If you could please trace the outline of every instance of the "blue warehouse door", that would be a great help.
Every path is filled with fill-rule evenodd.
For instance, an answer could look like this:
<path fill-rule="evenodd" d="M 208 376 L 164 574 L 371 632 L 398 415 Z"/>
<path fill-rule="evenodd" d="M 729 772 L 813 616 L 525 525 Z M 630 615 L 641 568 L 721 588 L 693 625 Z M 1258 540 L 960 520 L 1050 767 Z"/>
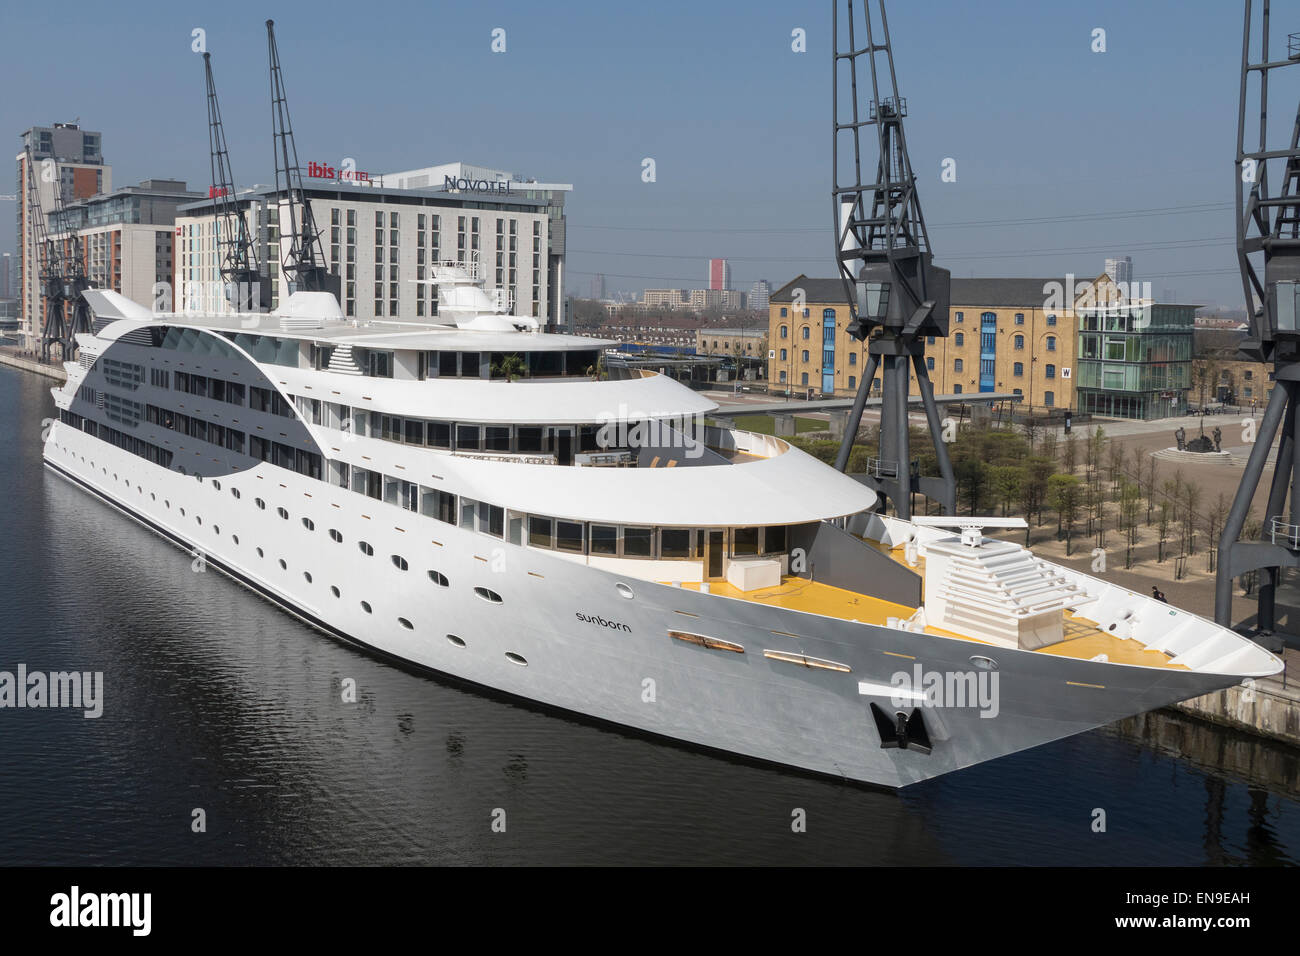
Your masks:
<path fill-rule="evenodd" d="M 997 321 L 995 313 L 987 312 L 981 316 L 980 346 L 980 363 L 979 392 L 995 392 L 996 380 L 995 364 L 996 356 Z"/>
<path fill-rule="evenodd" d="M 833 394 L 835 387 L 834 377 L 835 367 L 835 335 L 836 327 L 834 309 L 826 309 L 823 313 L 823 353 L 822 376 L 822 393 L 827 394 Z"/>

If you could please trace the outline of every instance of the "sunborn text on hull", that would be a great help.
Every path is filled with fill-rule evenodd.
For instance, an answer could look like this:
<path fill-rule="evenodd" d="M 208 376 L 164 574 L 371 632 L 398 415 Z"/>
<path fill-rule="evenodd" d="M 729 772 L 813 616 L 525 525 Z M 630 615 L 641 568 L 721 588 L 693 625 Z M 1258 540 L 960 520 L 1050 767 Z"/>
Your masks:
<path fill-rule="evenodd" d="M 702 746 L 844 778 L 897 788 L 1281 669 L 1280 660 L 1226 628 L 1119 587 L 1042 560 L 1015 544 L 875 514 L 876 493 L 778 438 L 701 424 L 713 403 L 662 374 L 601 371 L 603 341 L 539 331 L 534 320 L 503 314 L 470 260 L 433 266 L 443 324 L 346 320 L 329 293 L 296 293 L 271 314 L 155 314 L 112 292 L 91 290 L 95 332 L 78 336 L 79 357 L 54 395 L 59 414 L 43 449 L 48 468 L 139 520 L 329 634 L 427 668 L 541 703 Z"/>

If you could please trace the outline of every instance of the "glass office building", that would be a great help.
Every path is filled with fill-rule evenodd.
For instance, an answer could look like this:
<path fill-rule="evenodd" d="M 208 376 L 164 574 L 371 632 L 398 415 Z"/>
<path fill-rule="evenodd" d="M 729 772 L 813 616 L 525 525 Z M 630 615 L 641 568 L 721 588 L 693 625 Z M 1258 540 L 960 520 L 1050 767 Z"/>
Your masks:
<path fill-rule="evenodd" d="M 1148 420 L 1179 415 L 1186 411 L 1191 379 L 1194 316 L 1198 306 L 1146 303 L 1077 309 L 1079 339 L 1076 387 L 1080 411 L 1100 416 Z"/>

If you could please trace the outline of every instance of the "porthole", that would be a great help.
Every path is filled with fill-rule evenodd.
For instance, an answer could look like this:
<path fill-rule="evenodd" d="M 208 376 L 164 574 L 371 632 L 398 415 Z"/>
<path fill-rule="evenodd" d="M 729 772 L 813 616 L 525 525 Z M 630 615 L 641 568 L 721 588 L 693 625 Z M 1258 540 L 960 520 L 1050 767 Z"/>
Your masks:
<path fill-rule="evenodd" d="M 137 492 L 142 494 L 142 487 L 137 485 Z"/>
<path fill-rule="evenodd" d="M 475 586 L 474 593 L 480 598 L 490 603 L 499 604 L 503 603 L 502 597 L 496 592 L 486 588 Z"/>
<path fill-rule="evenodd" d="M 373 547 L 368 543 L 362 540 L 358 545 L 361 551 L 368 556 L 372 556 L 374 552 Z"/>
<path fill-rule="evenodd" d="M 151 500 L 156 501 L 156 493 L 151 493 Z"/>
<path fill-rule="evenodd" d="M 360 605 L 364 612 L 368 614 L 373 612 L 370 604 L 365 601 L 361 601 Z"/>
<path fill-rule="evenodd" d="M 527 666 L 528 664 L 527 660 L 522 656 L 513 652 L 506 652 L 505 655 L 508 660 L 520 666 Z"/>
<path fill-rule="evenodd" d="M 239 545 L 239 539 L 237 535 L 232 535 L 232 540 L 235 545 Z"/>
<path fill-rule="evenodd" d="M 341 533 L 336 529 L 329 529 L 329 537 L 337 543 L 342 543 L 343 537 Z"/>
<path fill-rule="evenodd" d="M 314 530 L 315 526 L 313 521 L 309 518 L 305 517 L 301 519 L 303 525 L 306 529 L 310 531 Z"/>
<path fill-rule="evenodd" d="M 287 562 L 283 559 L 279 559 L 278 563 L 282 570 L 287 570 Z"/>
<path fill-rule="evenodd" d="M 196 521 L 199 526 L 203 525 L 202 524 L 202 521 L 201 516 L 196 516 Z"/>
<path fill-rule="evenodd" d="M 237 488 L 232 487 L 231 492 L 232 496 L 236 499 L 240 499 L 242 496 L 241 491 Z"/>
<path fill-rule="evenodd" d="M 335 598 L 339 598 L 341 596 L 341 592 L 337 586 L 331 586 L 330 590 L 332 594 Z"/>
<path fill-rule="evenodd" d="M 256 498 L 255 503 L 258 508 L 264 510 L 266 506 L 266 504 L 264 500 L 260 498 Z"/>
<path fill-rule="evenodd" d="M 165 506 L 169 509 L 170 507 L 170 501 L 165 499 L 164 504 L 165 502 Z"/>
<path fill-rule="evenodd" d="M 466 647 L 466 642 L 458 636 L 451 634 L 447 634 L 446 637 L 449 642 L 458 647 Z"/>
<path fill-rule="evenodd" d="M 186 510 L 182 507 L 181 508 L 180 506 L 179 511 L 182 517 L 186 515 Z"/>
<path fill-rule="evenodd" d="M 221 483 L 217 480 L 214 479 L 212 483 L 214 490 L 219 492 L 221 489 Z"/>
<path fill-rule="evenodd" d="M 449 586 L 449 582 L 447 577 L 441 573 L 435 570 L 429 570 L 427 573 L 430 579 L 437 585 L 445 588 Z"/>
<path fill-rule="evenodd" d="M 407 570 L 409 566 L 408 561 L 403 557 L 393 554 L 391 558 L 392 563 L 399 569 L 403 571 Z"/>
<path fill-rule="evenodd" d="M 196 473 L 194 477 L 196 477 L 196 480 L 200 483 L 204 482 L 203 481 L 203 477 L 200 475 Z"/>
<path fill-rule="evenodd" d="M 305 581 L 310 584 L 313 580 L 312 575 L 308 572 L 304 571 L 303 574 Z"/>
<path fill-rule="evenodd" d="M 969 657 L 970 662 L 977 668 L 984 670 L 994 671 L 998 669 L 998 665 L 995 659 L 980 655 Z"/>
<path fill-rule="evenodd" d="M 290 517 L 286 509 L 282 507 L 277 507 L 277 513 L 282 519 L 286 520 Z"/>
<path fill-rule="evenodd" d="M 398 621 L 400 625 L 409 630 L 413 630 L 413 626 L 411 622 L 405 618 L 399 617 Z"/>
<path fill-rule="evenodd" d="M 219 526 L 214 525 L 213 528 L 214 534 L 218 535 L 219 536 L 220 535 L 220 531 Z"/>
<path fill-rule="evenodd" d="M 618 582 L 616 585 L 616 590 L 621 597 L 628 599 L 634 598 L 634 591 L 630 586 L 622 582 Z"/>
<path fill-rule="evenodd" d="M 257 556 L 260 558 L 264 557 L 264 553 L 262 548 L 258 547 L 256 550 Z"/>

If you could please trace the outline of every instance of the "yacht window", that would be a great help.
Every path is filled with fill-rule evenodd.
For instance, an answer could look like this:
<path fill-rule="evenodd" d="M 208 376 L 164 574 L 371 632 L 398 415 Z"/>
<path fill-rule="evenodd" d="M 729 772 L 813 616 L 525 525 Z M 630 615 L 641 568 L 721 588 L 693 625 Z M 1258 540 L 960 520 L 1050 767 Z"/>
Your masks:
<path fill-rule="evenodd" d="M 647 527 L 624 527 L 623 532 L 623 555 L 627 557 L 641 557 L 648 558 L 652 556 L 653 530 Z"/>
<path fill-rule="evenodd" d="M 443 422 L 428 422 L 427 427 L 427 444 L 432 447 L 447 449 L 451 447 L 451 427 L 449 423 Z"/>
<path fill-rule="evenodd" d="M 510 451 L 510 426 L 486 426 L 483 446 L 485 450 L 496 451 Z"/>
<path fill-rule="evenodd" d="M 461 354 L 461 377 L 467 377 L 476 378 L 480 377 L 480 353 L 476 352 L 466 352 Z"/>
<path fill-rule="evenodd" d="M 458 373 L 458 362 L 459 354 L 455 352 L 438 352 L 438 368 L 440 377 L 449 376 L 455 377 Z"/>
<path fill-rule="evenodd" d="M 373 546 L 362 540 L 358 545 L 359 549 L 368 556 L 372 556 L 374 552 Z"/>
<path fill-rule="evenodd" d="M 521 453 L 539 453 L 543 451 L 543 429 L 539 426 L 517 426 L 516 431 L 516 448 Z"/>
<path fill-rule="evenodd" d="M 453 494 L 434 489 L 423 488 L 421 492 L 421 513 L 445 522 L 454 524 L 456 519 L 456 498 Z"/>
<path fill-rule="evenodd" d="M 600 525 L 592 524 L 589 529 L 590 539 L 590 553 L 595 554 L 600 554 L 613 556 L 617 554 L 617 541 L 618 535 L 616 526 Z"/>
<path fill-rule="evenodd" d="M 456 450 L 480 450 L 480 426 L 476 425 L 457 424 L 456 429 Z"/>
<path fill-rule="evenodd" d="M 552 548 L 552 519 L 538 516 L 529 516 L 529 542 L 533 547 Z"/>
<path fill-rule="evenodd" d="M 691 554 L 691 531 L 687 529 L 661 529 L 660 534 L 660 557 L 665 558 L 689 558 Z"/>
<path fill-rule="evenodd" d="M 423 421 L 408 419 L 405 422 L 405 441 L 409 444 L 421 445 L 425 444 L 425 427 Z"/>
<path fill-rule="evenodd" d="M 526 516 L 518 512 L 510 511 L 508 518 L 508 539 L 512 544 L 519 545 L 523 545 L 523 539 Z"/>
<path fill-rule="evenodd" d="M 460 515 L 459 526 L 470 531 L 476 530 L 476 516 L 479 504 L 476 500 L 461 497 L 460 502 Z"/>
<path fill-rule="evenodd" d="M 577 553 L 583 553 L 583 523 L 560 520 L 556 522 L 556 546 L 559 550 Z"/>
<path fill-rule="evenodd" d="M 758 545 L 759 529 L 755 527 L 749 528 L 736 528 L 733 532 L 733 544 L 732 551 L 733 555 L 756 555 L 758 551 Z"/>
<path fill-rule="evenodd" d="M 500 538 L 504 536 L 505 509 L 500 506 L 480 504 L 480 521 L 479 530 Z"/>
<path fill-rule="evenodd" d="M 764 549 L 765 553 L 780 552 L 786 551 L 786 526 L 772 526 L 764 529 Z"/>

